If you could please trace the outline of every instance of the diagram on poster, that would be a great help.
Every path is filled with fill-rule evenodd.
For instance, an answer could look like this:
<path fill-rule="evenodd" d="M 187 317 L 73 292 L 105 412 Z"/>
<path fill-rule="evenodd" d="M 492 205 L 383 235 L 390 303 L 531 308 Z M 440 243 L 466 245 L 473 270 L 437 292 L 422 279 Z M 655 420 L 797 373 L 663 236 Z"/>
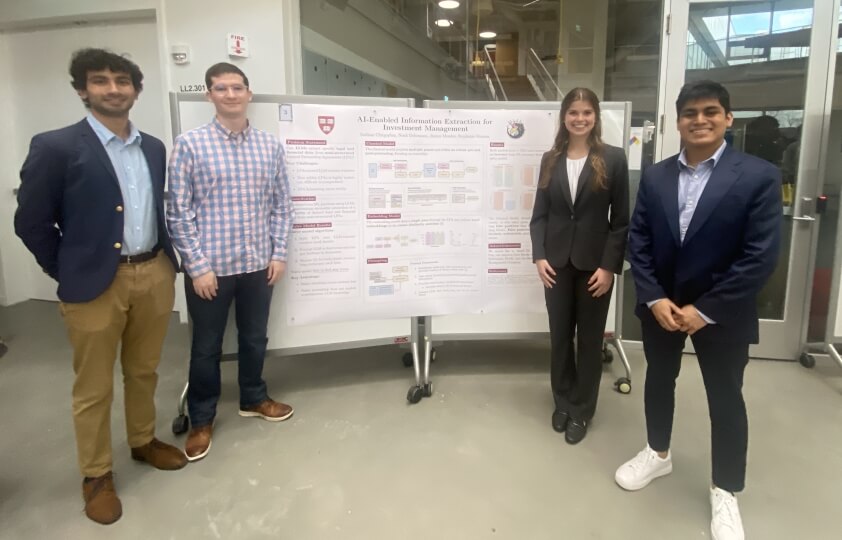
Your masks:
<path fill-rule="evenodd" d="M 291 324 L 454 313 L 505 312 L 542 312 L 543 294 L 532 264 L 528 225 L 538 181 L 541 154 L 552 144 L 558 113 L 543 111 L 475 111 L 283 104 L 279 132 L 285 151 L 296 217 L 289 245 L 287 310 Z"/>

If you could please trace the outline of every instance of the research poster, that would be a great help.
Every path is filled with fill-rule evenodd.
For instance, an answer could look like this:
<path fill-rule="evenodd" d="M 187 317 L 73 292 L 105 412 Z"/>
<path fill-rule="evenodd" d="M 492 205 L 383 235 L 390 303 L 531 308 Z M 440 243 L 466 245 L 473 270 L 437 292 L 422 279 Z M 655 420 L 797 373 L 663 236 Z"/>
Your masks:
<path fill-rule="evenodd" d="M 543 293 L 532 263 L 529 222 L 538 181 L 541 154 L 551 146 L 557 124 L 557 112 L 535 111 L 450 110 L 283 104 L 279 106 L 279 135 L 285 150 L 292 197 L 296 215 L 291 236 L 285 299 L 290 324 L 466 313 L 525 313 L 545 311 Z"/>

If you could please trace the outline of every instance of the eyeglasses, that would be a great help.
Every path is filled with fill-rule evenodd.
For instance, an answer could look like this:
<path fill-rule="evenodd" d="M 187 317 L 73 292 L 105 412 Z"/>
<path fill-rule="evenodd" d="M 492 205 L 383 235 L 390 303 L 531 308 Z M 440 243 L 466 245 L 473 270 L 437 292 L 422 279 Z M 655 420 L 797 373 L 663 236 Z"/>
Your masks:
<path fill-rule="evenodd" d="M 245 92 L 248 88 L 243 85 L 236 84 L 228 86 L 224 85 L 215 85 L 211 87 L 211 91 L 218 94 L 226 94 L 230 91 L 235 94 L 241 94 Z"/>

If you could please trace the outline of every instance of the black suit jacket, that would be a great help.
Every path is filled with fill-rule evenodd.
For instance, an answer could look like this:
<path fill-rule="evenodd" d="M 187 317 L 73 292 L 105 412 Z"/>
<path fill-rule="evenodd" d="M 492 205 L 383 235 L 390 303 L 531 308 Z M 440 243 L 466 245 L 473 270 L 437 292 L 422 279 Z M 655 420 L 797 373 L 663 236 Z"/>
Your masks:
<path fill-rule="evenodd" d="M 105 149 L 88 122 L 84 119 L 79 123 L 60 129 L 36 135 L 31 142 L 29 153 L 22 167 L 17 210 L 15 214 L 15 230 L 45 272 L 58 281 L 58 298 L 65 302 L 87 302 L 99 296 L 113 281 L 119 261 L 124 228 L 123 199 L 116 173 Z M 177 267 L 177 263 L 167 231 L 163 206 L 166 163 L 165 147 L 160 140 L 146 133 L 141 133 L 141 147 L 147 161 L 153 185 L 158 231 L 158 244 Z"/>
<path fill-rule="evenodd" d="M 546 259 L 552 267 L 560 268 L 572 263 L 575 268 L 585 271 L 595 271 L 598 267 L 621 275 L 626 246 L 629 218 L 629 185 L 627 160 L 624 151 L 617 147 L 605 145 L 603 156 L 607 176 L 605 189 L 594 187 L 593 176 L 594 172 L 588 158 L 578 181 L 576 194 L 570 193 L 565 156 L 560 157 L 553 171 L 549 187 L 537 190 L 530 227 L 533 260 Z M 545 161 L 551 156 L 548 152 L 543 155 L 540 170 L 544 169 Z"/>
<path fill-rule="evenodd" d="M 638 303 L 636 310 L 638 316 L 657 325 L 646 303 L 661 298 L 669 298 L 680 307 L 691 304 L 718 324 L 703 327 L 694 337 L 723 342 L 757 343 L 759 335 L 756 296 L 774 270 L 779 253 L 782 215 L 781 172 L 767 161 L 737 151 L 728 146 L 720 158 L 699 200 L 682 243 L 680 238 L 678 199 L 679 175 L 678 156 L 673 156 L 647 168 L 642 177 L 629 233 L 629 255 L 636 286 Z"/>

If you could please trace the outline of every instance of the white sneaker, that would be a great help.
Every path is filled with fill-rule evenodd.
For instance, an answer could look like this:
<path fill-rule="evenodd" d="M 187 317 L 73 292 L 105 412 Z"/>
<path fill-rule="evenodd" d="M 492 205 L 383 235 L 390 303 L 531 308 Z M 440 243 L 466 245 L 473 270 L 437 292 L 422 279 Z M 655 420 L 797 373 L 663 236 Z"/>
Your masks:
<path fill-rule="evenodd" d="M 712 510 L 711 532 L 713 540 L 744 540 L 745 537 L 740 514 L 736 498 L 733 494 L 719 488 L 712 487 L 710 493 L 710 498 Z"/>
<path fill-rule="evenodd" d="M 622 465 L 618 468 L 615 474 L 615 480 L 618 485 L 624 489 L 631 491 L 635 491 L 644 488 L 653 480 L 657 478 L 672 473 L 672 468 L 671 453 L 668 453 L 666 458 L 660 458 L 657 453 L 648 446 L 633 458 Z"/>

